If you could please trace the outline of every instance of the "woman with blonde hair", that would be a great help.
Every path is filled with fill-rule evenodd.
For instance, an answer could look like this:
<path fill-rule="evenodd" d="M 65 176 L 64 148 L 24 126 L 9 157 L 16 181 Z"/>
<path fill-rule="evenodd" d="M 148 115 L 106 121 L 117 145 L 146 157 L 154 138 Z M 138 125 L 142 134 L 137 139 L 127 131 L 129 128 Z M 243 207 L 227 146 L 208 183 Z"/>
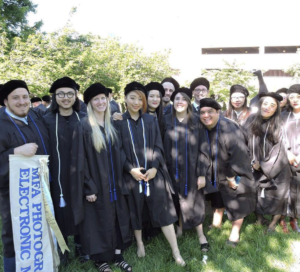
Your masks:
<path fill-rule="evenodd" d="M 122 173 L 124 160 L 125 158 L 121 156 L 119 139 L 118 134 L 110 120 L 110 109 L 108 96 L 108 92 L 104 86 L 99 83 L 95 83 L 88 88 L 84 93 L 84 101 L 87 105 L 88 117 L 81 120 L 76 129 L 73 136 L 72 157 L 71 173 L 72 177 L 72 195 L 73 209 L 75 220 L 75 224 L 79 226 L 82 242 L 83 251 L 90 255 L 90 259 L 94 261 L 99 271 L 107 272 L 112 270 L 107 262 L 114 261 L 116 266 L 125 271 L 132 271 L 131 266 L 124 261 L 121 251 L 127 248 L 131 243 L 131 233 L 129 212 L 126 200 L 122 193 Z"/>
<path fill-rule="evenodd" d="M 177 221 L 176 211 L 173 203 L 171 195 L 173 191 L 172 185 L 164 160 L 163 146 L 159 128 L 154 116 L 145 113 L 147 109 L 147 100 L 146 102 L 147 89 L 141 84 L 137 82 L 132 82 L 125 87 L 125 101 L 127 106 L 127 110 L 123 115 L 123 120 L 118 122 L 118 128 L 122 141 L 122 150 L 126 156 L 126 160 L 124 166 L 123 178 L 129 206 L 131 222 L 137 243 L 137 253 L 138 257 L 145 257 L 145 250 L 142 239 L 142 225 L 144 216 L 150 217 L 153 227 L 161 227 L 162 230 L 172 249 L 173 257 L 178 265 L 184 266 L 185 263 L 180 254 L 174 229 L 173 223 Z"/>

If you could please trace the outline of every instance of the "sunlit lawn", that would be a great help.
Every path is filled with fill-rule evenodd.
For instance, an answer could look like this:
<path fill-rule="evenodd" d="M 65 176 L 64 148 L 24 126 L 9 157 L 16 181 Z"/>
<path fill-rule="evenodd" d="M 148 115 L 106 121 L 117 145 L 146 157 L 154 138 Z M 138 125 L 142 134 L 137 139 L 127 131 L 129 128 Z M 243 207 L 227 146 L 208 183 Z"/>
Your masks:
<path fill-rule="evenodd" d="M 283 234 L 279 225 L 274 234 L 265 234 L 266 227 L 259 226 L 255 226 L 255 216 L 252 214 L 246 218 L 242 229 L 240 243 L 235 249 L 225 246 L 231 229 L 231 223 L 224 217 L 224 223 L 221 230 L 216 229 L 208 230 L 208 227 L 211 221 L 211 215 L 207 216 L 204 226 L 204 229 L 210 244 L 210 250 L 206 255 L 208 256 L 207 265 L 202 262 L 203 257 L 195 230 L 191 230 L 185 231 L 183 236 L 178 241 L 179 246 L 181 253 L 188 265 L 184 268 L 176 266 L 172 258 L 171 252 L 167 242 L 162 234 L 151 240 L 145 242 L 146 253 L 146 257 L 141 259 L 136 256 L 136 246 L 134 243 L 124 254 L 125 258 L 133 267 L 133 271 L 143 272 L 150 271 L 222 271 L 226 272 L 239 271 L 288 271 L 291 264 L 295 261 L 292 252 L 290 245 L 292 241 L 299 240 L 300 236 L 292 232 L 289 226 L 290 234 Z M 70 265 L 59 270 L 72 272 L 79 271 L 97 271 L 92 262 L 82 264 L 74 259 L 74 246 L 70 238 L 71 260 Z M 118 268 L 113 271 L 121 271 Z"/>

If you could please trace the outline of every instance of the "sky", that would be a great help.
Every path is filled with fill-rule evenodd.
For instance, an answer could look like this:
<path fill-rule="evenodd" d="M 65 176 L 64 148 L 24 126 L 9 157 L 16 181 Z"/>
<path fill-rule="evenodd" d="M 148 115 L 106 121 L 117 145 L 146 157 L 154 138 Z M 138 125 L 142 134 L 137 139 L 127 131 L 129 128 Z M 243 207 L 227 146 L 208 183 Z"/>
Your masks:
<path fill-rule="evenodd" d="M 136 43 L 143 47 L 146 53 L 171 49 L 170 63 L 173 68 L 179 69 L 185 75 L 196 69 L 201 56 L 201 47 L 222 47 L 300 45 L 299 20 L 300 0 L 287 0 L 283 1 L 275 0 L 253 0 L 249 1 L 241 0 L 212 0 L 208 1 L 196 0 L 153 0 L 149 1 L 135 0 L 55 0 L 48 1 L 41 0 L 31 0 L 38 5 L 36 14 L 31 14 L 28 19 L 31 23 L 42 19 L 44 23 L 42 30 L 48 32 L 56 31 L 65 25 L 69 17 L 69 13 L 72 7 L 77 7 L 77 11 L 71 19 L 72 27 L 81 34 L 91 33 L 105 37 L 109 36 L 121 38 L 121 42 Z"/>

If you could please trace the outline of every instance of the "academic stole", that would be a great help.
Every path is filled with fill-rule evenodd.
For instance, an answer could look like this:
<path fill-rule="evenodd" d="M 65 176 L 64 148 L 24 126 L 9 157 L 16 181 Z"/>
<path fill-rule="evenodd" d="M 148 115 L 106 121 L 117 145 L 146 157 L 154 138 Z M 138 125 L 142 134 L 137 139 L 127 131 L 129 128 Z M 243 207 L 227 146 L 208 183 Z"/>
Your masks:
<path fill-rule="evenodd" d="M 218 152 L 218 140 L 219 124 L 220 120 L 219 119 L 217 124 L 216 139 L 216 153 L 215 158 L 216 162 L 215 165 L 215 169 L 213 186 L 216 188 L 217 188 L 217 184 L 216 180 L 217 174 L 217 168 Z M 210 153 L 212 157 L 212 150 L 210 141 L 208 133 L 208 131 L 206 128 L 206 134 L 208 142 L 210 149 Z"/>
<path fill-rule="evenodd" d="M 140 164 L 137 156 L 134 142 L 134 138 L 131 125 L 129 119 L 127 119 L 128 130 L 129 130 L 133 150 L 138 168 L 140 168 Z M 144 168 L 146 171 L 147 167 L 147 154 L 146 139 L 144 123 L 143 119 L 141 116 L 141 120 L 143 131 L 143 135 L 144 149 L 144 153 L 145 163 Z M 146 196 L 150 196 L 150 189 L 149 184 L 148 182 L 144 182 L 144 193 Z M 139 192 L 142 193 L 143 189 L 143 180 L 140 180 L 139 183 Z"/>
<path fill-rule="evenodd" d="M 188 187 L 187 182 L 188 184 L 188 128 L 187 126 L 188 122 L 186 123 L 185 132 L 185 143 L 186 167 L 186 173 L 185 190 L 185 196 L 187 196 Z M 175 132 L 175 137 L 176 155 L 175 161 L 176 165 L 176 167 L 175 178 L 177 182 L 179 178 L 178 161 L 178 142 L 177 127 L 176 116 L 174 120 Z"/>

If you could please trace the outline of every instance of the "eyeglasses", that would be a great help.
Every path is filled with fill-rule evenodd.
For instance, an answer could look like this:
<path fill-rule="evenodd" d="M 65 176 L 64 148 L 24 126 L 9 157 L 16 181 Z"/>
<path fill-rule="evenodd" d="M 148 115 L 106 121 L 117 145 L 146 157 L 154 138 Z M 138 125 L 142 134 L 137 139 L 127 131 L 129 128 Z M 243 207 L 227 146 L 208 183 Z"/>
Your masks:
<path fill-rule="evenodd" d="M 75 94 L 76 93 L 70 92 L 66 93 L 62 92 L 60 92 L 56 94 L 59 98 L 65 98 L 66 95 L 68 98 L 73 98 Z"/>
<path fill-rule="evenodd" d="M 194 92 L 201 93 L 199 92 L 206 93 L 207 91 L 208 90 L 198 89 L 194 89 Z"/>

